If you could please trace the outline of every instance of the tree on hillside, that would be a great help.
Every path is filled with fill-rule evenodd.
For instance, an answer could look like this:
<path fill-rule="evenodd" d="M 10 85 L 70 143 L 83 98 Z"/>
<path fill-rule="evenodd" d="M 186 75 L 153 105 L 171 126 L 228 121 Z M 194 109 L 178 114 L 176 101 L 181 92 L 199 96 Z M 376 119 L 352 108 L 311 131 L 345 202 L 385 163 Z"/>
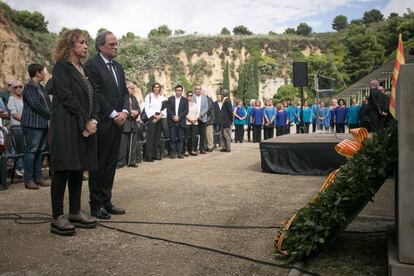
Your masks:
<path fill-rule="evenodd" d="M 108 31 L 106 28 L 100 28 L 97 30 L 97 34 L 95 35 L 98 35 L 103 32 Z"/>
<path fill-rule="evenodd" d="M 252 35 L 253 33 L 244 26 L 242 25 L 238 26 L 237 26 L 233 28 L 233 34 L 236 35 Z"/>
<path fill-rule="evenodd" d="M 61 35 L 70 29 L 67 29 L 69 28 L 63 27 L 59 33 L 59 35 Z"/>
<path fill-rule="evenodd" d="M 122 36 L 122 40 L 129 41 L 133 41 L 136 37 L 134 33 L 132 32 L 127 32 L 126 34 Z"/>
<path fill-rule="evenodd" d="M 287 28 L 286 30 L 285 28 L 284 34 L 296 34 L 296 30 L 293 28 Z"/>
<path fill-rule="evenodd" d="M 339 15 L 335 17 L 332 24 L 332 28 L 337 31 L 339 31 L 348 27 L 348 24 L 347 17 L 343 15 Z"/>
<path fill-rule="evenodd" d="M 23 11 L 14 11 L 12 15 L 12 20 L 17 24 L 34 31 L 45 32 L 47 33 L 48 31 L 47 27 L 48 23 L 45 19 L 43 15 L 39 12 L 36 11 L 32 12 L 25 10 L 21 10 Z"/>
<path fill-rule="evenodd" d="M 351 82 L 355 82 L 372 71 L 374 69 L 381 64 L 384 52 L 384 47 L 379 43 L 375 32 L 371 29 L 365 26 L 351 25 L 348 33 L 345 39 L 344 43 L 346 47 L 346 51 L 344 59 L 344 68 L 349 77 Z"/>
<path fill-rule="evenodd" d="M 352 21 L 351 19 L 350 25 L 362 25 L 363 23 L 362 19 L 353 19 Z"/>
<path fill-rule="evenodd" d="M 279 87 L 277 91 L 278 92 L 273 95 L 273 102 L 275 103 L 279 103 L 283 101 L 284 99 L 288 98 L 292 100 L 292 104 L 295 100 L 296 97 L 297 99 L 300 95 L 299 89 L 298 88 L 293 86 L 293 84 L 287 84 Z"/>
<path fill-rule="evenodd" d="M 307 24 L 305 23 L 301 23 L 297 26 L 296 33 L 299 35 L 307 36 L 308 35 L 312 32 L 312 28 Z"/>
<path fill-rule="evenodd" d="M 251 57 L 246 63 L 240 65 L 240 70 L 238 83 L 237 94 L 237 98 L 240 98 L 244 102 L 250 101 L 252 99 L 257 99 L 259 92 L 259 73 L 258 66 L 259 60 L 253 53 Z"/>
<path fill-rule="evenodd" d="M 240 66 L 240 69 L 238 81 L 237 90 L 236 94 L 237 98 L 239 98 L 243 100 L 244 103 L 246 99 L 244 96 L 245 92 L 245 67 L 242 63 Z"/>
<path fill-rule="evenodd" d="M 148 36 L 149 37 L 167 37 L 171 36 L 172 32 L 170 28 L 166 25 L 161 25 L 157 28 L 152 29 L 149 33 Z"/>
<path fill-rule="evenodd" d="M 393 17 L 397 17 L 400 15 L 398 13 L 392 12 L 391 12 L 388 17 L 388 19 L 395 18 Z"/>
<path fill-rule="evenodd" d="M 228 89 L 226 90 L 230 91 L 230 86 L 229 69 L 229 65 L 227 61 L 223 72 L 223 83 L 222 88 L 224 89 Z"/>
<path fill-rule="evenodd" d="M 223 27 L 223 28 L 220 33 L 222 35 L 231 35 L 230 29 L 229 31 L 226 27 Z"/>
<path fill-rule="evenodd" d="M 155 76 L 153 72 L 150 72 L 149 76 L 149 80 L 146 86 L 147 90 L 146 93 L 148 93 L 152 92 L 152 87 L 153 85 L 156 81 Z"/>
<path fill-rule="evenodd" d="M 277 33 L 273 31 L 269 31 L 268 35 L 273 36 L 277 35 Z"/>
<path fill-rule="evenodd" d="M 181 29 L 177 29 L 175 30 L 174 31 L 174 36 L 177 36 L 185 34 L 185 31 Z"/>
<path fill-rule="evenodd" d="M 383 15 L 380 11 L 376 9 L 372 9 L 372 10 L 365 12 L 362 19 L 363 23 L 366 24 L 372 23 L 379 22 L 384 20 L 384 16 Z"/>
<path fill-rule="evenodd" d="M 404 42 L 413 37 L 414 35 L 414 12 L 408 9 L 408 13 L 406 13 L 402 16 L 394 16 L 386 20 L 381 26 L 378 30 L 379 37 L 386 51 L 385 54 L 388 55 L 392 53 L 397 48 L 399 34 L 401 33 Z"/>

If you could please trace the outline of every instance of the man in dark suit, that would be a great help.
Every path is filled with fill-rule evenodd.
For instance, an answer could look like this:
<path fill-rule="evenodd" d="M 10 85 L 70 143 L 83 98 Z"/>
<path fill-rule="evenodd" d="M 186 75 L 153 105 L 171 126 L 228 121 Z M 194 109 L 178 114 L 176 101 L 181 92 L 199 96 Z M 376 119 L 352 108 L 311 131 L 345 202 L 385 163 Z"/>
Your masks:
<path fill-rule="evenodd" d="M 222 132 L 223 142 L 223 148 L 220 150 L 223 152 L 230 152 L 231 150 L 230 146 L 231 144 L 231 126 L 233 119 L 233 108 L 229 97 L 229 93 L 227 89 L 222 89 L 221 93 L 223 100 L 222 98 L 221 119 Z"/>
<path fill-rule="evenodd" d="M 216 145 L 221 146 L 222 144 L 222 137 L 221 130 L 222 132 L 221 121 L 221 114 L 222 102 L 222 98 L 221 94 L 218 94 L 217 96 L 217 100 L 215 101 L 213 106 L 214 116 L 214 147 L 216 147 Z"/>
<path fill-rule="evenodd" d="M 120 147 L 119 155 L 118 159 L 117 168 L 120 168 L 126 165 L 129 167 L 137 167 L 137 138 L 138 124 L 137 119 L 141 111 L 137 99 L 134 95 L 135 88 L 133 83 L 129 81 L 126 82 L 129 95 L 129 105 L 130 113 L 127 118 L 123 126 L 123 131 L 122 131 Z"/>
<path fill-rule="evenodd" d="M 114 206 L 112 202 L 112 190 L 120 145 L 122 127 L 128 116 L 129 112 L 129 104 L 128 91 L 126 86 L 124 70 L 120 64 L 113 60 L 117 56 L 118 44 L 117 39 L 109 30 L 101 33 L 96 37 L 95 46 L 98 53 L 87 61 L 85 68 L 90 81 L 99 100 L 99 119 L 97 130 L 98 170 L 94 171 L 90 171 L 89 182 L 91 215 L 101 219 L 109 219 L 111 214 L 124 214 L 125 210 Z"/>
<path fill-rule="evenodd" d="M 202 155 L 207 153 L 205 149 L 206 133 L 206 125 L 208 118 L 208 98 L 204 95 L 202 94 L 202 90 L 200 85 L 196 85 L 195 88 L 195 95 L 192 100 L 193 102 L 197 103 L 198 110 L 200 115 L 199 116 L 198 123 L 199 145 L 199 151 Z"/>
<path fill-rule="evenodd" d="M 376 132 L 383 131 L 385 119 L 387 115 L 386 108 L 387 96 L 378 89 L 379 84 L 377 80 L 372 80 L 369 85 L 370 91 L 368 101 L 369 115 L 369 119 L 371 131 Z"/>
<path fill-rule="evenodd" d="M 167 116 L 170 133 L 171 158 L 174 159 L 177 157 L 177 152 L 180 159 L 184 158 L 184 134 L 186 122 L 186 116 L 188 113 L 188 99 L 183 97 L 182 96 L 183 90 L 183 86 L 177 85 L 175 88 L 175 96 L 169 97 L 167 105 Z"/>
<path fill-rule="evenodd" d="M 26 142 L 23 159 L 24 169 L 24 181 L 26 189 L 39 189 L 39 186 L 51 186 L 42 180 L 42 174 L 41 170 L 42 166 L 42 152 L 45 148 L 47 143 L 48 123 L 50 116 L 51 103 L 41 83 L 45 78 L 43 65 L 38 64 L 30 64 L 28 67 L 28 71 L 30 78 L 29 82 L 26 84 L 22 93 L 24 106 L 22 111 L 21 124 L 24 136 Z"/>

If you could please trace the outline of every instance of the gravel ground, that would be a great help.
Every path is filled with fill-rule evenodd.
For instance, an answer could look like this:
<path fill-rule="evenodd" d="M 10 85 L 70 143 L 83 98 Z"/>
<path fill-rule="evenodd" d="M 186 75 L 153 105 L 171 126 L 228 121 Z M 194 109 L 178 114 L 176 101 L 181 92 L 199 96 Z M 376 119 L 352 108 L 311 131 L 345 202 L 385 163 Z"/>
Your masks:
<path fill-rule="evenodd" d="M 295 210 L 303 206 L 321 186 L 326 177 L 293 176 L 262 173 L 260 167 L 260 153 L 257 143 L 232 144 L 232 153 L 215 152 L 179 160 L 166 159 L 153 163 L 140 163 L 138 168 L 122 168 L 117 171 L 113 192 L 114 204 L 127 209 L 127 215 L 113 217 L 112 221 L 126 220 L 130 221 L 222 225 L 279 226 L 282 220 L 292 215 Z M 0 224 L 0 275 L 287 275 L 289 270 L 260 264 L 208 251 L 158 240 L 135 236 L 100 227 L 91 230 L 79 229 L 74 237 L 61 237 L 49 233 L 49 224 L 24 225 L 2 220 Z M 277 229 L 235 229 L 157 224 L 111 224 L 107 225 L 142 234 L 216 249 L 270 262 L 281 262 L 274 259 L 272 242 Z M 0 212 L 35 212 L 50 213 L 50 193 L 47 187 L 37 191 L 25 190 L 21 180 L 17 180 L 8 190 L 0 192 Z M 362 215 L 349 227 L 353 230 L 385 230 L 385 222 L 376 216 L 393 217 L 393 183 L 385 185 L 377 195 L 378 199 L 364 210 Z M 344 233 L 337 243 L 336 255 L 323 254 L 305 265 L 324 275 L 342 274 L 352 258 L 346 258 L 352 250 L 338 242 L 369 240 L 367 244 L 376 244 L 383 236 L 357 238 Z M 384 260 L 372 257 L 367 265 L 373 267 L 374 273 L 384 268 Z M 87 182 L 83 182 L 83 210 L 89 212 Z M 373 250 L 385 250 L 382 246 Z"/>

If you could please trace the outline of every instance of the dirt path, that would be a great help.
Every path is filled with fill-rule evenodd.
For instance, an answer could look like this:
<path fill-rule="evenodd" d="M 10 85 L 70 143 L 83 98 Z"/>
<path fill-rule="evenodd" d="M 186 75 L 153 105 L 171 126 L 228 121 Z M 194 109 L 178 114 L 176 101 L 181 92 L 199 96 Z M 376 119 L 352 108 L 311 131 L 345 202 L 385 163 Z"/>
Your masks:
<path fill-rule="evenodd" d="M 140 163 L 138 168 L 124 168 L 117 171 L 113 193 L 114 203 L 127 209 L 127 215 L 113 217 L 113 220 L 132 220 L 137 221 L 227 225 L 278 226 L 280 222 L 306 203 L 319 188 L 325 177 L 288 176 L 262 173 L 260 167 L 260 153 L 257 144 L 234 144 L 231 153 L 215 152 L 205 155 L 178 160 L 165 159 L 154 163 Z M 78 230 L 75 237 L 62 237 L 50 234 L 48 224 L 30 225 L 20 225 L 10 221 L 0 221 L 0 274 L 13 275 L 95 275 L 287 275 L 288 270 L 262 265 L 228 256 L 180 245 L 128 235 L 99 227 L 92 230 Z M 186 226 L 135 224 L 110 225 L 134 232 L 204 246 L 267 261 L 274 261 L 272 242 L 276 229 L 228 229 Z M 46 187 L 36 191 L 25 190 L 20 182 L 0 193 L 0 212 L 41 212 L 50 213 L 50 192 Z M 84 211 L 89 211 L 87 182 L 84 182 L 82 203 Z M 382 212 L 373 207 L 371 213 Z"/>

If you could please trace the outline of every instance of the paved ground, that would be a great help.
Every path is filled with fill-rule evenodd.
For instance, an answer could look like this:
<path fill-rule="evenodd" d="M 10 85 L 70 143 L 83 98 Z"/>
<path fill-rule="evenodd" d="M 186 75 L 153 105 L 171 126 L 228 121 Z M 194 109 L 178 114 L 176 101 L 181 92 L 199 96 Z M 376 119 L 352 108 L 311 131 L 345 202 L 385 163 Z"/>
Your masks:
<path fill-rule="evenodd" d="M 262 173 L 260 167 L 260 156 L 258 144 L 234 144 L 231 153 L 215 152 L 205 155 L 178 160 L 165 159 L 154 163 L 140 163 L 138 168 L 125 168 L 118 170 L 113 192 L 114 204 L 127 209 L 127 214 L 113 219 L 155 222 L 170 222 L 196 224 L 279 226 L 280 222 L 306 203 L 320 187 L 326 177 L 288 176 Z M 75 237 L 62 237 L 50 234 L 48 224 L 20 225 L 10 221 L 0 221 L 0 274 L 7 275 L 214 275 L 287 275 L 288 270 L 268 266 L 190 247 L 124 234 L 100 227 L 92 230 L 78 230 Z M 138 233 L 209 247 L 267 261 L 274 262 L 272 241 L 277 229 L 227 229 L 185 226 L 137 224 L 110 225 Z M 41 212 L 50 213 L 50 193 L 48 188 L 33 191 L 25 190 L 22 183 L 18 182 L 5 191 L 0 191 L 0 212 Z M 385 185 L 383 191 L 379 193 L 377 202 L 363 212 L 368 215 L 393 216 L 392 185 Z M 353 229 L 383 229 L 384 225 L 367 215 L 352 225 Z M 89 211 L 87 182 L 83 182 L 83 209 Z M 313 266 L 321 273 L 338 274 L 336 270 L 327 270 L 321 265 Z"/>

